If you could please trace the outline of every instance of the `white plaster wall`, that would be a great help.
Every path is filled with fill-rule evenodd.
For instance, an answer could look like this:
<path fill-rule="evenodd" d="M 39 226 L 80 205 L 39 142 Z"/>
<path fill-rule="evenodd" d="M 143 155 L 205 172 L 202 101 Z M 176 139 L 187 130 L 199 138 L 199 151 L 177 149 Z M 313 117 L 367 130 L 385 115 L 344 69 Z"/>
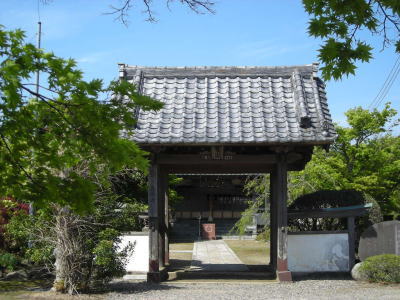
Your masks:
<path fill-rule="evenodd" d="M 128 261 L 126 267 L 126 272 L 148 272 L 149 268 L 149 238 L 148 234 L 145 235 L 141 232 L 139 232 L 138 235 L 132 234 L 121 236 L 121 242 L 118 248 L 122 249 L 127 246 L 129 242 L 135 245 L 133 253 L 128 257 Z"/>
<path fill-rule="evenodd" d="M 297 272 L 339 271 L 349 271 L 349 258 L 348 233 L 337 233 L 335 234 L 298 234 L 288 235 L 288 267 L 290 271 Z"/>

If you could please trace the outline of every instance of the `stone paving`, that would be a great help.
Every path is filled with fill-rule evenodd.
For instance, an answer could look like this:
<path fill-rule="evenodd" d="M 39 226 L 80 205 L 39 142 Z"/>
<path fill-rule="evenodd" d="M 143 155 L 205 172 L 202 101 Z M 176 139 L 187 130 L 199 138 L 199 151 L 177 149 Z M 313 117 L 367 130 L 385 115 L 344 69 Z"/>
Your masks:
<path fill-rule="evenodd" d="M 210 240 L 208 241 L 195 241 L 194 243 L 192 261 L 191 270 L 208 271 L 212 272 L 219 271 L 229 271 L 233 272 L 248 271 L 247 266 L 243 263 L 226 243 L 222 240 Z"/>

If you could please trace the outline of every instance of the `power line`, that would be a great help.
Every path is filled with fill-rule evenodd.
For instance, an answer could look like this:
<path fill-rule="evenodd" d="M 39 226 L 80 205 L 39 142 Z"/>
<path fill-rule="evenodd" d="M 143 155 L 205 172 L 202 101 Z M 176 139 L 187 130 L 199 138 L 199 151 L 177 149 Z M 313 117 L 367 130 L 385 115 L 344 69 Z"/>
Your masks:
<path fill-rule="evenodd" d="M 380 100 L 376 105 L 377 108 L 385 98 L 390 90 L 393 84 L 396 80 L 398 75 L 400 72 L 400 65 L 399 63 L 397 70 L 394 74 L 391 80 L 388 84 L 387 87 Z"/>
<path fill-rule="evenodd" d="M 38 31 L 37 44 L 37 48 L 40 49 L 41 47 L 41 33 L 42 35 L 41 28 L 41 23 L 39 20 L 38 25 Z M 39 89 L 40 73 L 39 68 L 36 73 L 36 94 L 39 94 Z M 38 62 L 40 62 L 40 59 L 38 59 Z"/>
<path fill-rule="evenodd" d="M 370 109 L 374 107 L 378 107 L 381 103 L 384 100 L 400 72 L 400 55 L 399 55 L 394 64 L 386 79 L 378 93 L 368 107 L 368 109 Z"/>

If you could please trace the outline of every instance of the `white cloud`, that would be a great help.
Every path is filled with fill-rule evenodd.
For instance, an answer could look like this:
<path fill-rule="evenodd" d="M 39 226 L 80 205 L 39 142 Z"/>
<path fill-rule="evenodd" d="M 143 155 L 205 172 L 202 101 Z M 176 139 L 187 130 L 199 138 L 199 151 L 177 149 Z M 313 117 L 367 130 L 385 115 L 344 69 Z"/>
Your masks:
<path fill-rule="evenodd" d="M 101 61 L 103 61 L 108 57 L 109 57 L 111 53 L 109 52 L 95 52 L 76 59 L 77 62 L 80 63 L 85 63 L 89 64 L 93 63 L 97 63 Z"/>
<path fill-rule="evenodd" d="M 260 41 L 244 44 L 237 47 L 236 51 L 240 56 L 247 57 L 253 57 L 255 56 L 259 58 L 265 58 L 275 56 L 284 55 L 282 54 L 292 53 L 308 49 L 313 49 L 314 43 L 308 43 L 298 44 L 294 43 L 289 45 L 281 42 L 277 40 L 273 40 L 269 41 Z"/>

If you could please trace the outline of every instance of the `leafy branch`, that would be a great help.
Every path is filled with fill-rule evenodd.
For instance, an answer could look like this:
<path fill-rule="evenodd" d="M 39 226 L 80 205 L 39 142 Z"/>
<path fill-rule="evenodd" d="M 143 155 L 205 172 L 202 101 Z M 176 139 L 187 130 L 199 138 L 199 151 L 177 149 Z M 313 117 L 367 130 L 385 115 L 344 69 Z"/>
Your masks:
<path fill-rule="evenodd" d="M 319 50 L 319 59 L 323 64 L 322 71 L 322 75 L 325 80 L 335 79 L 336 80 L 340 79 L 345 75 L 355 74 L 356 66 L 357 62 L 369 62 L 372 57 L 372 46 L 366 41 L 361 40 L 358 33 L 363 30 L 367 30 L 372 34 L 378 34 L 382 35 L 383 43 L 383 49 L 392 44 L 395 44 L 395 51 L 400 52 L 400 9 L 396 1 L 372 0 L 360 0 L 344 1 L 340 0 L 332 1 L 310 0 L 303 0 L 303 4 L 306 11 L 311 17 L 308 29 L 309 35 L 314 37 L 324 39 L 323 44 Z"/>

